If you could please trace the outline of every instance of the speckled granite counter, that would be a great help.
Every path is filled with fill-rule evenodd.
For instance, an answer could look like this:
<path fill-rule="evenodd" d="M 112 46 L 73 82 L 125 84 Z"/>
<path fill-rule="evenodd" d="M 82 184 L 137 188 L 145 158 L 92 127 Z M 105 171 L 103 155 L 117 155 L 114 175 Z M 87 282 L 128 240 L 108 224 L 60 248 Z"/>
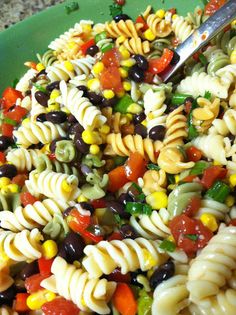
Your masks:
<path fill-rule="evenodd" d="M 65 0 L 0 0 L 1 7 L 0 12 L 0 31 L 1 31 L 7 28 L 11 25 L 17 23 L 17 22 L 22 20 L 29 16 L 30 16 L 38 12 L 43 10 L 48 7 L 64 1 Z"/>

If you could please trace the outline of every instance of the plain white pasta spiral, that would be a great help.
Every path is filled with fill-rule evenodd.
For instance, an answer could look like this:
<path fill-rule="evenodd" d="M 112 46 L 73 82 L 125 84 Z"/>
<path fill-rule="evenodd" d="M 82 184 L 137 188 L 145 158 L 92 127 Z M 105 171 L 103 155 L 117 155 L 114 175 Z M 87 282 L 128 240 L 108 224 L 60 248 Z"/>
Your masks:
<path fill-rule="evenodd" d="M 0 250 L 6 254 L 9 258 L 16 262 L 25 261 L 32 261 L 41 258 L 41 246 L 40 242 L 44 239 L 42 235 L 37 228 L 32 230 L 33 231 L 24 230 L 18 233 L 14 233 L 10 231 L 7 231 L 0 229 Z"/>
<path fill-rule="evenodd" d="M 18 315 L 18 314 L 17 312 L 13 310 L 8 306 L 3 305 L 3 306 L 0 307 L 0 315 Z"/>
<path fill-rule="evenodd" d="M 158 242 L 153 241 L 142 238 L 137 238 L 134 240 L 130 239 L 118 240 L 114 240 L 110 242 L 106 241 L 102 241 L 95 245 L 87 245 L 84 250 L 86 256 L 83 260 L 83 266 L 88 272 L 91 278 L 97 278 L 104 274 L 109 274 L 113 272 L 117 267 L 121 267 L 121 273 L 125 274 L 130 271 L 134 271 L 140 269 L 143 271 L 150 269 L 150 261 L 152 266 L 157 266 L 161 264 L 168 259 L 166 254 L 160 254 L 158 250 L 159 246 Z"/>
<path fill-rule="evenodd" d="M 130 221 L 131 226 L 134 228 L 139 235 L 145 238 L 150 239 L 166 238 L 167 237 L 171 234 L 170 230 L 167 225 L 169 217 L 169 214 L 166 209 L 163 208 L 158 211 L 152 211 L 152 213 L 150 216 L 143 214 L 141 215 L 137 218 L 133 216 L 131 216 Z"/>
<path fill-rule="evenodd" d="M 57 173 L 49 170 L 46 170 L 40 173 L 35 170 L 30 172 L 29 176 L 29 180 L 26 181 L 25 184 L 28 189 L 33 195 L 38 196 L 41 194 L 53 199 L 58 199 L 64 201 L 74 200 L 78 197 L 80 193 L 80 189 L 78 187 L 78 178 L 74 175 L 70 175 L 61 173 Z"/>
<path fill-rule="evenodd" d="M 206 92 L 207 91 L 208 91 L 214 96 L 225 99 L 228 97 L 228 91 L 229 85 L 222 82 L 220 78 L 211 76 L 205 73 L 206 72 L 198 73 L 196 72 L 192 75 L 187 77 L 181 81 L 177 88 L 177 92 L 185 94 L 189 94 L 193 96 L 195 98 L 199 96 L 204 96 Z"/>
<path fill-rule="evenodd" d="M 24 99 L 18 98 L 16 101 L 16 105 L 19 106 L 23 107 L 24 108 L 28 111 L 32 110 L 31 109 L 32 104 L 31 97 L 28 95 L 23 98 Z"/>
<path fill-rule="evenodd" d="M 220 79 L 223 84 L 227 86 L 229 86 L 233 83 L 235 83 L 236 75 L 236 64 L 231 64 L 219 69 L 216 73 L 216 74 Z"/>
<path fill-rule="evenodd" d="M 87 56 L 86 57 L 74 60 L 71 61 L 74 67 L 76 75 L 78 76 L 79 75 L 85 74 L 87 77 L 91 72 L 92 68 L 96 61 L 95 57 Z"/>
<path fill-rule="evenodd" d="M 16 166 L 17 170 L 19 171 L 23 171 L 25 170 L 30 171 L 35 167 L 36 167 L 37 158 L 42 154 L 40 150 L 36 149 L 30 149 L 28 150 L 24 148 L 19 148 L 11 150 L 7 153 L 6 160 Z"/>
<path fill-rule="evenodd" d="M 89 274 L 81 269 L 77 269 L 74 265 L 67 263 L 62 257 L 57 257 L 54 261 L 51 268 L 52 276 L 46 279 L 41 282 L 41 286 L 45 288 L 53 291 L 57 293 L 61 296 L 68 300 L 72 300 L 75 305 L 77 305 L 80 310 L 84 311 L 89 312 L 93 311 L 99 314 L 109 314 L 110 310 L 107 304 L 111 298 L 115 290 L 116 286 L 116 282 L 110 282 L 105 279 L 89 279 Z"/>
<path fill-rule="evenodd" d="M 167 115 L 165 114 L 164 113 L 167 107 L 164 103 L 164 102 L 166 98 L 164 90 L 162 90 L 155 92 L 151 89 L 149 89 L 144 95 L 144 110 L 147 117 L 146 119 L 147 121 L 147 127 L 148 131 L 155 126 L 160 125 L 164 126 L 166 125 L 166 121 Z"/>
<path fill-rule="evenodd" d="M 177 315 L 181 314 L 181 310 L 182 310 L 188 306 L 188 297 L 189 293 L 186 287 L 187 275 L 176 275 L 171 278 L 163 282 L 155 289 L 153 297 L 154 297 L 152 308 L 152 315 Z"/>
<path fill-rule="evenodd" d="M 68 108 L 70 112 L 74 115 L 77 120 L 85 129 L 89 128 L 89 127 L 93 129 L 100 126 L 106 122 L 106 117 L 102 115 L 100 110 L 90 102 L 88 98 L 83 97 L 83 91 L 78 90 L 76 87 L 69 87 L 65 81 L 61 81 L 60 86 L 61 96 L 57 99 L 62 102 L 64 106 Z"/>
<path fill-rule="evenodd" d="M 45 123 L 37 122 L 30 122 L 25 126 L 20 126 L 17 130 L 13 131 L 13 134 L 16 139 L 17 144 L 25 148 L 26 148 L 33 144 L 38 144 L 40 141 L 42 144 L 46 144 L 57 138 L 66 136 L 65 132 L 60 125 L 57 125 L 50 122 L 43 122 Z"/>
<path fill-rule="evenodd" d="M 28 90 L 30 85 L 30 81 L 38 72 L 34 69 L 29 69 L 21 78 L 17 84 L 16 86 L 16 90 L 18 90 L 22 92 L 23 94 Z"/>
<path fill-rule="evenodd" d="M 236 111 L 233 109 L 229 109 L 227 110 L 226 110 L 222 119 L 217 119 L 213 120 L 212 125 L 213 126 L 209 129 L 209 133 L 214 134 L 219 134 L 223 136 L 225 136 L 229 134 L 236 135 Z"/>
<path fill-rule="evenodd" d="M 177 16 L 174 20 L 172 24 L 172 27 L 173 31 L 180 42 L 182 42 L 186 40 L 193 32 L 194 30 L 191 24 L 190 24 L 181 16 Z"/>
<path fill-rule="evenodd" d="M 61 213 L 70 206 L 68 203 L 58 200 L 49 199 L 45 199 L 42 201 L 37 201 L 33 204 L 29 204 L 24 207 L 20 206 L 16 208 L 14 212 L 8 211 L 0 211 L 0 226 L 5 229 L 9 230 L 13 232 L 17 232 L 21 231 L 25 229 L 31 230 L 37 227 L 43 227 L 53 219 L 54 214 Z"/>
<path fill-rule="evenodd" d="M 202 199 L 200 208 L 196 214 L 195 218 L 196 217 L 199 218 L 202 214 L 206 213 L 214 215 L 218 220 L 224 220 L 226 216 L 229 211 L 229 207 L 225 204 L 211 199 Z"/>
<path fill-rule="evenodd" d="M 195 303 L 200 303 L 206 299 L 219 293 L 220 288 L 222 288 L 231 277 L 233 269 L 236 269 L 236 227 L 230 226 L 220 230 L 209 242 L 209 243 L 193 261 L 189 269 L 187 287 L 190 294 L 190 300 Z"/>

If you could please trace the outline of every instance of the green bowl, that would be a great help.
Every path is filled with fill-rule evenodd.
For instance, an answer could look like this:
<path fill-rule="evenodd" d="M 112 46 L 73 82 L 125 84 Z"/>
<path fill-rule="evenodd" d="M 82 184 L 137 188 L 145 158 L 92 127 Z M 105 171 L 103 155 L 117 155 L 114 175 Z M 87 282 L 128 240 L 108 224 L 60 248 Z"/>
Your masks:
<path fill-rule="evenodd" d="M 36 52 L 43 53 L 51 41 L 72 26 L 81 19 L 90 19 L 96 22 L 103 22 L 110 19 L 109 12 L 109 6 L 114 0 L 76 0 L 79 4 L 79 10 L 75 11 L 68 15 L 65 9 L 65 5 L 74 2 L 70 0 L 50 8 L 19 23 L 0 33 L 0 94 L 6 86 L 11 85 L 15 78 L 19 78 L 27 70 L 23 63 L 29 60 L 36 60 Z M 124 12 L 134 18 L 145 9 L 148 4 L 152 5 L 154 9 L 163 8 L 170 9 L 168 8 L 176 7 L 181 15 L 193 10 L 198 5 L 202 5 L 202 1 L 198 0 L 126 0 L 127 3 L 124 8 Z"/>

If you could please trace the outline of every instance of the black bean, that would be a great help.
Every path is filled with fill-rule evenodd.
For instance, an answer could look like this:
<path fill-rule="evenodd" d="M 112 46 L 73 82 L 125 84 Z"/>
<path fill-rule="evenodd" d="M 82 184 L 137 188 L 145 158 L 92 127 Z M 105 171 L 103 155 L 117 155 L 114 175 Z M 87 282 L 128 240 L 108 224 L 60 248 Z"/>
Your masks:
<path fill-rule="evenodd" d="M 162 282 L 167 280 L 173 276 L 175 272 L 175 267 L 174 263 L 170 260 L 165 263 L 159 266 L 152 275 L 150 279 L 150 285 L 153 290 Z"/>
<path fill-rule="evenodd" d="M 49 97 L 48 95 L 41 91 L 37 91 L 36 93 L 35 91 L 35 98 L 39 104 L 46 107 L 48 103 Z"/>
<path fill-rule="evenodd" d="M 63 258 L 63 259 L 67 260 L 67 254 L 64 244 L 61 244 L 58 251 L 57 255 Z"/>
<path fill-rule="evenodd" d="M 140 55 L 135 55 L 134 58 L 136 62 L 136 65 L 141 69 L 145 71 L 148 69 L 148 62 L 146 58 L 144 56 Z"/>
<path fill-rule="evenodd" d="M 27 264 L 26 265 L 21 271 L 20 276 L 22 280 L 24 280 L 29 277 L 35 274 L 39 273 L 39 270 L 37 261 L 32 262 Z"/>
<path fill-rule="evenodd" d="M 78 86 L 77 85 L 77 89 L 81 91 L 83 91 L 83 96 L 86 97 L 87 97 L 87 94 L 88 90 L 86 86 L 82 85 Z"/>
<path fill-rule="evenodd" d="M 90 204 L 86 202 L 81 202 L 79 203 L 83 209 L 90 211 L 91 214 L 94 213 L 94 209 L 95 210 L 93 206 L 93 205 Z"/>
<path fill-rule="evenodd" d="M 184 102 L 185 105 L 187 102 L 193 103 L 194 102 L 194 98 L 192 97 L 187 97 Z"/>
<path fill-rule="evenodd" d="M 25 96 L 31 96 L 31 90 L 27 90 L 25 93 Z"/>
<path fill-rule="evenodd" d="M 140 124 L 136 124 L 138 125 L 135 125 L 134 131 L 136 135 L 137 134 L 139 135 L 143 138 L 146 138 L 147 136 L 147 129 L 144 125 Z"/>
<path fill-rule="evenodd" d="M 127 220 L 130 216 L 130 214 L 125 211 L 124 207 L 125 206 L 120 203 L 116 201 L 107 201 L 106 204 L 108 209 L 112 211 L 114 214 L 118 214 L 119 216 L 123 218 L 127 218 Z"/>
<path fill-rule="evenodd" d="M 43 76 L 45 77 L 46 73 L 46 70 L 44 69 L 40 71 L 36 76 L 36 78 L 40 78 L 38 77 Z"/>
<path fill-rule="evenodd" d="M 146 119 L 146 116 L 144 112 L 142 112 L 142 113 L 134 115 L 133 118 L 134 125 L 135 124 L 139 124 L 144 120 Z"/>
<path fill-rule="evenodd" d="M 137 286 L 141 288 L 143 288 L 143 285 L 139 282 L 137 281 L 137 277 L 140 275 L 145 275 L 145 273 L 139 269 L 139 270 L 130 273 L 131 277 L 131 284 Z"/>
<path fill-rule="evenodd" d="M 165 112 L 167 114 L 168 114 L 174 111 L 177 107 L 176 106 L 172 104 L 168 104 L 166 109 Z"/>
<path fill-rule="evenodd" d="M 160 125 L 153 127 L 149 132 L 149 138 L 150 138 L 155 141 L 156 140 L 160 140 L 161 142 L 164 138 L 166 132 L 166 128 L 164 126 Z"/>
<path fill-rule="evenodd" d="M 52 111 L 48 113 L 47 112 L 46 117 L 47 121 L 49 121 L 53 123 L 54 124 L 59 124 L 64 123 L 67 119 L 67 114 L 65 112 L 61 111 Z"/>
<path fill-rule="evenodd" d="M 59 137 L 59 138 L 52 140 L 51 144 L 50 144 L 49 148 L 52 153 L 54 153 L 56 148 L 56 143 L 59 141 L 64 140 L 68 140 L 68 138 L 64 137 Z"/>
<path fill-rule="evenodd" d="M 77 133 L 75 134 L 74 143 L 79 152 L 84 153 L 82 154 L 87 154 L 89 151 L 89 145 L 84 142 L 80 133 Z"/>
<path fill-rule="evenodd" d="M 144 71 L 141 69 L 136 65 L 132 66 L 129 70 L 128 75 L 129 73 L 129 78 L 134 81 L 140 83 L 138 82 L 143 82 L 144 80 Z"/>
<path fill-rule="evenodd" d="M 233 145 L 235 141 L 235 136 L 231 134 L 228 136 L 228 137 L 231 143 L 231 145 Z"/>
<path fill-rule="evenodd" d="M 46 114 L 44 113 L 40 114 L 39 114 L 36 119 L 36 121 L 41 122 L 45 122 L 46 120 Z"/>
<path fill-rule="evenodd" d="M 118 99 L 116 96 L 110 99 L 102 98 L 102 106 L 105 107 L 113 107 L 117 104 L 118 100 Z"/>
<path fill-rule="evenodd" d="M 125 238 L 129 238 L 134 239 L 138 237 L 137 233 L 136 232 L 132 226 L 128 224 L 123 224 L 120 229 L 120 232 L 124 239 Z"/>
<path fill-rule="evenodd" d="M 6 290 L 1 292 L 0 293 L 0 305 L 7 304 L 7 305 L 11 305 L 13 301 L 16 294 L 16 289 L 14 284 Z"/>
<path fill-rule="evenodd" d="M 132 20 L 131 19 L 127 14 L 120 14 L 118 15 L 117 15 L 113 18 L 115 22 L 118 22 L 122 20 L 124 21 L 128 20 Z"/>
<path fill-rule="evenodd" d="M 55 81 L 51 83 L 46 86 L 46 89 L 50 92 L 51 92 L 55 89 L 59 89 L 59 87 L 60 81 Z"/>
<path fill-rule="evenodd" d="M 0 151 L 3 151 L 7 149 L 12 143 L 12 139 L 10 137 L 4 136 L 0 136 Z"/>
<path fill-rule="evenodd" d="M 91 56 L 95 56 L 99 51 L 99 49 L 97 45 L 92 45 L 94 46 L 90 46 L 86 51 L 86 54 Z"/>
<path fill-rule="evenodd" d="M 73 124 L 77 123 L 77 121 L 75 117 L 76 116 L 74 116 L 71 114 L 69 114 L 67 118 L 68 123 Z"/>
<path fill-rule="evenodd" d="M 118 198 L 119 203 L 120 203 L 124 205 L 126 205 L 127 202 L 132 202 L 134 201 L 132 197 L 127 193 L 122 193 Z"/>
<path fill-rule="evenodd" d="M 7 177 L 11 179 L 17 175 L 17 171 L 16 167 L 12 164 L 6 164 L 1 166 L 0 167 L 0 177 Z"/>
<path fill-rule="evenodd" d="M 81 164 L 81 171 L 84 176 L 86 176 L 91 173 L 92 173 L 92 169 L 86 165 L 85 164 Z"/>
<path fill-rule="evenodd" d="M 64 247 L 66 252 L 67 258 L 67 262 L 72 263 L 74 262 L 72 261 L 78 260 L 84 255 L 83 252 L 84 246 L 85 248 L 85 243 L 82 237 L 76 233 L 72 232 L 70 232 L 66 237 L 63 242 Z"/>
<path fill-rule="evenodd" d="M 102 101 L 102 96 L 98 94 L 97 94 L 94 92 L 89 91 L 87 94 L 87 96 L 91 102 L 92 103 L 95 105 L 100 104 Z"/>
<path fill-rule="evenodd" d="M 76 123 L 72 125 L 69 129 L 69 134 L 73 135 L 74 134 L 78 133 L 79 134 L 83 134 L 81 133 L 85 130 L 84 129 L 79 123 Z"/>

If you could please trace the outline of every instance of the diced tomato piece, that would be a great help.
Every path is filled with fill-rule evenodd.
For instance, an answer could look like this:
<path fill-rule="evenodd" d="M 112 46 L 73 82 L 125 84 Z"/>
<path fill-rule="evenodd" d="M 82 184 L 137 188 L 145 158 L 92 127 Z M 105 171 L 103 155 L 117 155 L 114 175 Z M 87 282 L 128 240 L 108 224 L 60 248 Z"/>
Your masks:
<path fill-rule="evenodd" d="M 96 199 L 91 201 L 91 205 L 95 208 L 93 209 L 101 208 L 105 208 L 106 206 L 106 202 L 105 200 L 101 198 L 102 199 Z"/>
<path fill-rule="evenodd" d="M 205 7 L 205 15 L 210 15 L 210 16 L 212 15 L 220 8 L 224 5 L 226 1 L 224 0 L 210 0 L 206 6 Z"/>
<path fill-rule="evenodd" d="M 4 108 L 8 110 L 11 106 L 15 105 L 16 101 L 18 98 L 23 99 L 23 96 L 21 92 L 11 87 L 7 87 L 4 91 L 2 95 L 3 97 L 4 103 L 3 101 Z"/>
<path fill-rule="evenodd" d="M 81 234 L 83 237 L 88 239 L 94 242 L 94 243 L 98 243 L 103 240 L 103 236 L 100 236 L 94 235 L 92 232 L 85 230 L 81 232 Z"/>
<path fill-rule="evenodd" d="M 27 114 L 27 110 L 24 108 L 20 106 L 15 106 L 14 109 L 5 113 L 4 116 L 13 120 L 19 123 L 23 117 Z"/>
<path fill-rule="evenodd" d="M 112 299 L 115 307 L 121 315 L 135 315 L 137 312 L 137 302 L 131 289 L 126 283 L 119 283 L 118 282 L 117 287 Z"/>
<path fill-rule="evenodd" d="M 143 176 L 146 170 L 147 161 L 146 163 L 146 161 L 140 153 L 136 152 L 132 153 L 131 152 L 130 156 L 126 162 L 124 166 L 125 170 L 126 176 L 130 181 L 136 181 L 138 178 Z"/>
<path fill-rule="evenodd" d="M 79 315 L 80 310 L 77 307 L 72 301 L 67 300 L 62 297 L 59 297 L 50 302 L 45 303 L 42 307 L 42 310 L 45 315 L 69 315 L 67 314 L 74 315 Z"/>
<path fill-rule="evenodd" d="M 192 107 L 192 102 L 191 101 L 187 101 L 186 103 L 185 101 L 185 112 L 189 115 L 190 112 Z"/>
<path fill-rule="evenodd" d="M 42 275 L 38 273 L 38 274 L 33 275 L 27 278 L 26 277 L 25 283 L 25 287 L 28 293 L 32 294 L 33 293 L 43 288 L 40 285 L 41 281 L 47 278 L 49 276 L 47 275 Z"/>
<path fill-rule="evenodd" d="M 56 158 L 56 157 L 55 153 L 50 153 L 48 156 L 50 160 L 55 160 Z"/>
<path fill-rule="evenodd" d="M 210 166 L 210 167 L 204 170 L 202 179 L 201 180 L 202 185 L 206 188 L 208 189 L 213 185 L 216 180 L 225 178 L 227 174 L 227 169 L 224 168 L 219 166 Z"/>
<path fill-rule="evenodd" d="M 39 200 L 28 192 L 22 192 L 20 195 L 20 199 L 22 204 L 23 204 L 24 207 L 28 205 L 28 204 L 32 204 L 31 205 L 35 203 L 35 202 Z"/>
<path fill-rule="evenodd" d="M 76 209 L 72 209 L 70 212 L 68 218 L 67 216 L 67 221 L 70 227 L 74 232 L 78 232 L 80 233 L 82 232 L 90 225 L 91 221 L 91 217 L 87 215 L 83 215 Z"/>
<path fill-rule="evenodd" d="M 40 274 L 43 276 L 49 276 L 51 273 L 51 267 L 54 259 L 47 259 L 43 257 L 42 256 L 39 260 L 38 258 L 38 263 Z"/>
<path fill-rule="evenodd" d="M 12 178 L 12 182 L 13 184 L 17 184 L 18 186 L 23 187 L 25 183 L 25 182 L 28 178 L 29 177 L 25 174 L 20 174 L 16 175 L 16 176 Z"/>
<path fill-rule="evenodd" d="M 196 196 L 197 197 L 193 197 L 190 201 L 187 207 L 184 211 L 183 213 L 187 216 L 191 217 L 195 215 L 198 211 L 200 209 L 201 203 L 201 198 Z"/>
<path fill-rule="evenodd" d="M 26 302 L 29 295 L 28 293 L 17 293 L 15 299 L 14 306 L 14 310 L 21 313 L 22 312 L 26 312 L 30 311 L 29 307 L 28 307 Z"/>
<path fill-rule="evenodd" d="M 109 241 L 116 240 L 122 240 L 123 239 L 120 233 L 118 232 L 113 232 L 108 238 L 107 240 Z"/>
<path fill-rule="evenodd" d="M 96 40 L 92 39 L 88 41 L 87 42 L 81 45 L 80 49 L 83 55 L 86 55 L 87 49 L 90 48 L 90 47 L 95 45 L 95 41 Z"/>
<path fill-rule="evenodd" d="M 115 2 L 119 5 L 121 6 L 125 5 L 125 0 L 116 0 Z"/>
<path fill-rule="evenodd" d="M 187 176 L 180 181 L 184 182 L 193 182 L 194 179 L 197 178 L 197 175 L 191 175 Z"/>
<path fill-rule="evenodd" d="M 150 59 L 149 62 L 149 67 L 148 71 L 153 74 L 158 74 L 164 71 L 169 65 L 174 55 L 174 53 L 172 50 L 165 48 L 163 52 L 163 55 L 159 58 Z"/>
<path fill-rule="evenodd" d="M 228 225 L 236 226 L 236 218 L 234 219 L 232 219 L 229 223 Z"/>
<path fill-rule="evenodd" d="M 119 190 L 122 187 L 129 181 L 127 177 L 126 178 L 126 174 L 124 166 L 119 166 L 117 167 L 108 173 L 109 179 L 108 190 L 111 192 L 115 192 Z"/>
<path fill-rule="evenodd" d="M 186 151 L 187 156 L 189 161 L 191 161 L 196 162 L 200 160 L 202 156 L 202 152 L 200 150 L 193 146 L 189 147 Z"/>
<path fill-rule="evenodd" d="M 147 83 L 152 83 L 153 82 L 154 74 L 151 73 L 147 71 L 143 74 L 145 74 L 144 78 L 144 82 Z"/>
<path fill-rule="evenodd" d="M 12 137 L 13 136 L 13 132 L 14 126 L 6 123 L 2 123 L 1 130 L 2 128 L 2 135 L 9 137 Z"/>
<path fill-rule="evenodd" d="M 107 276 L 107 280 L 110 281 L 121 282 L 126 283 L 130 283 L 131 281 L 131 277 L 130 273 L 124 274 L 122 274 L 120 269 L 118 268 L 116 268 L 112 273 Z"/>
<path fill-rule="evenodd" d="M 121 58 L 121 55 L 118 49 L 117 48 L 113 48 L 106 52 L 105 52 L 102 58 L 102 61 L 105 67 L 109 67 L 113 66 L 115 67 L 119 67 Z"/>
<path fill-rule="evenodd" d="M 0 152 L 0 161 L 1 163 L 5 163 L 6 162 L 6 158 L 4 152 Z"/>
<path fill-rule="evenodd" d="M 101 84 L 103 89 L 111 89 L 115 92 L 118 93 L 123 91 L 123 88 L 120 73 L 118 68 L 114 66 L 108 68 L 105 68 L 103 71 L 100 78 Z"/>
<path fill-rule="evenodd" d="M 194 53 L 192 57 L 193 57 L 193 58 L 197 63 L 199 60 L 199 56 L 201 52 L 199 51 L 195 53 Z"/>
<path fill-rule="evenodd" d="M 144 18 L 143 19 L 143 15 L 142 17 L 141 15 L 137 17 L 136 22 L 136 23 L 143 24 L 142 28 L 139 30 L 144 31 L 145 31 L 149 28 Z"/>

